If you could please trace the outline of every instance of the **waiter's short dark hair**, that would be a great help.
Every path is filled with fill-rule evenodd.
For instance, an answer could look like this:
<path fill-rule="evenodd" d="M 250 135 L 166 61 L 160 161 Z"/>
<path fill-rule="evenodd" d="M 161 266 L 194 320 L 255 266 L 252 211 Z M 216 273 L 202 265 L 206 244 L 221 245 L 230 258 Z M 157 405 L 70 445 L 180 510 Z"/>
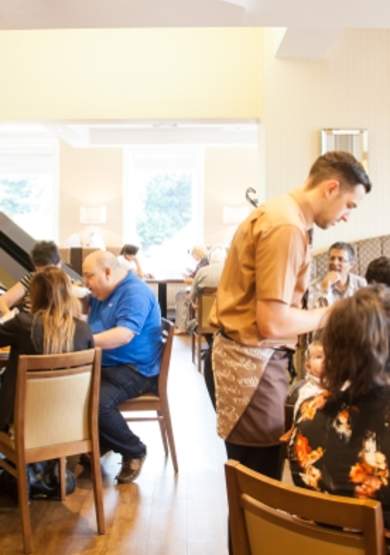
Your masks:
<path fill-rule="evenodd" d="M 310 188 L 314 187 L 322 181 L 336 177 L 341 180 L 341 185 L 351 187 L 361 185 L 365 188 L 366 193 L 370 192 L 372 185 L 368 175 L 362 164 L 350 153 L 342 151 L 331 151 L 317 158 L 311 168 L 309 174 Z"/>

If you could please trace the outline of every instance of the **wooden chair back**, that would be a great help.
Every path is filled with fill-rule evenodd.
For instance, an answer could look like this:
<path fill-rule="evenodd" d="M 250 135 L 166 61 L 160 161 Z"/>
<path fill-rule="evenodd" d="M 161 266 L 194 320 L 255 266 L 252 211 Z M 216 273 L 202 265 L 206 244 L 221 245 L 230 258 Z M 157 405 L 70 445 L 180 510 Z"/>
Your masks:
<path fill-rule="evenodd" d="M 203 336 L 213 334 L 217 329 L 210 324 L 210 313 L 216 297 L 217 288 L 202 288 L 197 298 L 197 304 L 194 316 L 196 317 L 197 323 L 196 327 L 192 333 L 192 341 L 191 350 L 193 363 L 197 363 L 198 369 L 201 373 L 202 341 Z"/>
<path fill-rule="evenodd" d="M 268 555 L 272 553 L 288 553 L 292 555 L 375 555 L 385 555 L 383 518 L 381 505 L 379 501 L 355 499 L 319 493 L 289 485 L 267 477 L 251 470 L 235 461 L 228 461 L 225 466 L 228 496 L 230 529 L 234 555 Z"/>
<path fill-rule="evenodd" d="M 100 350 L 92 349 L 88 350 L 57 355 L 20 355 L 18 364 L 17 387 L 14 420 L 16 447 L 26 451 L 26 462 L 50 459 L 52 450 L 65 448 L 66 443 L 68 455 L 88 451 L 97 415 L 100 383 L 100 368 L 101 354 Z"/>
<path fill-rule="evenodd" d="M 216 330 L 210 323 L 210 315 L 211 309 L 214 303 L 216 296 L 217 288 L 202 288 L 198 296 L 197 311 L 197 315 L 196 315 L 198 324 L 196 332 L 199 334 L 205 334 L 212 333 Z"/>
<path fill-rule="evenodd" d="M 167 392 L 168 376 L 169 372 L 172 349 L 174 330 L 174 324 L 168 320 L 162 317 L 162 349 L 160 363 L 160 371 L 158 381 L 158 389 L 159 397 L 167 399 Z"/>

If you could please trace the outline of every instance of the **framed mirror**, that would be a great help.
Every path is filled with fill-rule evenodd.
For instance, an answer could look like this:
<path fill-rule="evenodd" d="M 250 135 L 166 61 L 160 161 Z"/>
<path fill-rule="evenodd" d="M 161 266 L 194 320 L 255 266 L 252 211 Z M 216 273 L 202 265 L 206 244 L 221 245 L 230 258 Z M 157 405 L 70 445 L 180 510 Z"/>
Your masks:
<path fill-rule="evenodd" d="M 368 134 L 367 129 L 321 129 L 321 155 L 332 150 L 340 150 L 349 152 L 355 156 L 355 158 L 361 162 L 366 170 L 368 170 Z"/>

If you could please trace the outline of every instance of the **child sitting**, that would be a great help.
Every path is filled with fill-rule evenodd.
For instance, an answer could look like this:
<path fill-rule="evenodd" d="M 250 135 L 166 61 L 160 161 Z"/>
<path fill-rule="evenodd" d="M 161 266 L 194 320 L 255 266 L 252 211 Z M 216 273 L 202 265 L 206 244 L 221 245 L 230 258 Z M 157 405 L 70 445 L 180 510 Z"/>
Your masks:
<path fill-rule="evenodd" d="M 322 343 L 319 339 L 314 339 L 308 346 L 305 353 L 305 377 L 301 380 L 293 385 L 289 392 L 286 402 L 286 430 L 290 428 L 295 417 L 302 402 L 309 398 L 317 395 L 323 391 L 321 384 L 321 377 L 323 372 L 324 354 Z"/>
<path fill-rule="evenodd" d="M 314 340 L 309 345 L 305 354 L 305 368 L 306 374 L 304 380 L 301 382 L 297 392 L 297 398 L 294 407 L 294 417 L 295 417 L 300 405 L 307 399 L 317 395 L 323 391 L 323 387 L 321 385 L 321 377 L 323 373 L 324 365 L 324 352 L 322 342 L 319 340 Z"/>

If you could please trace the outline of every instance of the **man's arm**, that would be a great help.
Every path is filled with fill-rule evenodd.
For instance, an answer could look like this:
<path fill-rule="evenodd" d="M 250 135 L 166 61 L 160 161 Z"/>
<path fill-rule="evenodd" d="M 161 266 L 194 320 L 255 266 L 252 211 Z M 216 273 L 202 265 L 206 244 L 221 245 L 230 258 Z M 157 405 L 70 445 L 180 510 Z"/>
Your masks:
<path fill-rule="evenodd" d="M 329 311 L 329 307 L 307 310 L 296 308 L 279 301 L 264 300 L 262 301 L 257 301 L 256 308 L 256 316 L 257 326 L 259 333 L 262 338 L 275 339 L 279 339 L 291 337 L 313 331 L 324 326 L 326 322 L 326 317 Z"/>
<path fill-rule="evenodd" d="M 133 338 L 135 334 L 129 329 L 124 327 L 119 326 L 93 335 L 95 346 L 100 347 L 103 349 L 113 349 L 125 345 L 130 342 Z"/>

